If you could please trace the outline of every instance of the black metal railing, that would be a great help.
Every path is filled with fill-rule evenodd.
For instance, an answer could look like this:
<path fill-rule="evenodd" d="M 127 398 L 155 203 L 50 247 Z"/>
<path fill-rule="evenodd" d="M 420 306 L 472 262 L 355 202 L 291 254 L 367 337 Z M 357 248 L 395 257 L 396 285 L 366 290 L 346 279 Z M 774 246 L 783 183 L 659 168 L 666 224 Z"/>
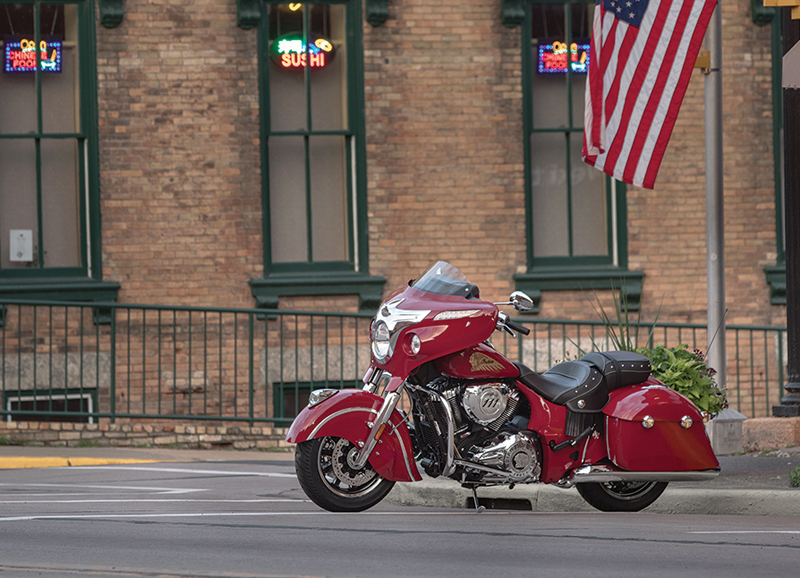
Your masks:
<path fill-rule="evenodd" d="M 2 419 L 21 421 L 140 421 L 157 420 L 287 424 L 300 411 L 312 389 L 323 387 L 357 387 L 370 362 L 368 334 L 371 315 L 277 310 L 183 307 L 6 300 L 0 303 L 0 390 Z M 786 339 L 784 327 L 728 326 L 727 331 L 727 396 L 732 407 L 749 417 L 768 416 L 783 394 Z M 516 320 L 532 329 L 529 337 L 494 334 L 494 345 L 506 355 L 541 373 L 558 361 L 577 357 L 581 351 L 613 348 L 600 321 L 549 320 L 524 318 Z M 707 350 L 708 338 L 705 326 L 659 322 L 651 340 L 671 346 L 685 343 L 691 349 Z M 643 345 L 651 329 L 643 326 L 639 332 Z"/>

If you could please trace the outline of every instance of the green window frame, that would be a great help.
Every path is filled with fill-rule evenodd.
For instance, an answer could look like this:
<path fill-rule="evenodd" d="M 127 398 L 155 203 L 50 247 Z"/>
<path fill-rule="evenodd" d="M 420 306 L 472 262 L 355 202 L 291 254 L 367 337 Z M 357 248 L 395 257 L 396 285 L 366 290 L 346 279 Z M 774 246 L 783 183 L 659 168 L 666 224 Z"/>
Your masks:
<path fill-rule="evenodd" d="M 73 81 L 75 121 L 73 130 L 67 130 L 52 121 L 44 109 L 51 104 L 53 95 L 60 93 L 42 92 L 51 78 L 38 67 L 33 73 L 10 73 L 15 74 L 32 74 L 32 99 L 35 103 L 35 121 L 29 128 L 7 130 L 0 123 L 0 146 L 32 150 L 36 199 L 28 201 L 36 215 L 27 215 L 27 224 L 15 227 L 16 221 L 10 217 L 6 223 L 0 223 L 0 255 L 8 255 L 10 248 L 10 229 L 32 230 L 33 259 L 23 265 L 2 261 L 6 266 L 0 265 L 0 297 L 29 299 L 115 301 L 120 287 L 118 283 L 103 282 L 100 218 L 95 10 L 94 0 L 0 0 L 0 17 L 13 26 L 11 11 L 33 9 L 34 41 L 37 45 L 53 30 L 42 30 L 42 13 L 55 12 L 56 16 L 66 20 L 68 33 L 63 45 L 64 54 L 71 50 L 75 55 L 69 64 L 74 67 Z M 46 152 L 53 150 L 74 155 L 71 169 L 75 183 L 74 211 L 63 213 L 49 209 L 52 178 Z M 47 238 L 49 224 L 56 223 L 72 229 L 72 239 L 77 246 L 74 256 L 51 267 L 47 247 L 54 248 L 63 241 L 57 237 Z M 23 201 L 7 183 L 6 191 L 0 191 L 0 214 L 12 212 L 9 207 Z M 11 85 L 11 79 L 0 76 L 0 81 Z"/>
<path fill-rule="evenodd" d="M 361 2 L 357 0 L 318 0 L 302 3 L 296 14 L 290 14 L 287 2 L 260 0 L 257 26 L 259 66 L 264 267 L 264 278 L 250 280 L 251 289 L 259 307 L 277 308 L 281 296 L 316 295 L 358 295 L 360 309 L 374 309 L 380 302 L 385 279 L 369 275 L 366 197 L 366 153 L 364 119 L 364 94 Z M 336 32 L 332 38 L 339 77 L 328 85 L 323 84 L 326 71 L 303 65 L 299 70 L 282 70 L 269 53 L 288 30 L 302 35 L 304 46 L 326 26 Z M 326 86 L 336 87 L 328 94 L 341 104 L 334 115 L 321 114 Z M 337 124 L 327 120 L 338 115 L 342 118 Z M 298 104 L 291 110 L 286 104 L 290 102 Z"/>
<path fill-rule="evenodd" d="M 770 290 L 770 301 L 772 305 L 786 305 L 786 278 L 784 189 L 783 178 L 784 161 L 783 152 L 783 105 L 781 19 L 780 8 L 763 6 L 762 0 L 751 0 L 751 16 L 754 24 L 761 26 L 771 25 L 770 47 L 772 64 L 771 68 L 772 86 L 772 104 L 773 110 L 772 121 L 774 163 L 776 248 L 776 265 L 763 267 Z"/>
<path fill-rule="evenodd" d="M 591 11 L 586 8 L 594 5 L 594 0 L 527 0 L 522 25 L 523 124 L 524 128 L 527 272 L 514 275 L 516 288 L 527 292 L 534 300 L 535 307 L 531 312 L 536 314 L 543 291 L 617 288 L 624 291 L 628 309 L 639 309 L 644 273 L 628 270 L 626 185 L 583 163 L 579 154 L 583 132 L 583 84 L 570 65 L 559 75 L 537 74 L 539 39 L 548 38 L 568 46 L 587 41 L 591 30 Z M 550 191 L 541 178 L 542 169 L 536 163 L 544 156 L 559 172 L 559 185 Z M 548 106 L 553 106 L 559 95 L 550 91 L 556 76 L 564 81 L 566 88 L 566 107 L 556 115 L 549 114 Z M 594 229 L 592 239 L 579 240 L 587 225 Z M 557 244 L 551 243 L 550 230 L 561 236 Z M 591 187 L 602 187 L 602 197 L 587 190 Z M 605 223 L 599 223 L 593 218 L 600 211 L 605 217 Z M 554 211 L 559 211 L 560 226 L 554 226 Z M 562 7 L 563 22 L 554 21 Z M 556 151 L 559 147 L 563 153 L 559 162 Z M 596 253 L 591 252 L 598 246 L 603 248 Z M 585 207 L 583 199 L 589 200 Z"/>

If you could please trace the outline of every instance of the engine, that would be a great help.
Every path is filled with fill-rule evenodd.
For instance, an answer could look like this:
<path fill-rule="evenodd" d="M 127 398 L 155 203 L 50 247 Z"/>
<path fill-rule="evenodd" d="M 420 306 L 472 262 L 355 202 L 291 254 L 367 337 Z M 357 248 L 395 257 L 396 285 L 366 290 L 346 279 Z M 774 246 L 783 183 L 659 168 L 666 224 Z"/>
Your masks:
<path fill-rule="evenodd" d="M 417 398 L 415 417 L 421 439 L 424 458 L 421 463 L 429 475 L 439 476 L 446 453 L 446 420 L 453 419 L 454 437 L 458 458 L 475 466 L 464 465 L 459 478 L 470 483 L 487 484 L 517 483 L 537 480 L 541 473 L 541 452 L 536 434 L 525 429 L 529 420 L 529 407 L 526 400 L 517 389 L 503 382 L 468 382 L 442 377 L 427 385 L 427 389 L 435 391 L 441 397 L 423 394 Z M 449 412 L 442 407 L 442 399 L 448 403 Z"/>

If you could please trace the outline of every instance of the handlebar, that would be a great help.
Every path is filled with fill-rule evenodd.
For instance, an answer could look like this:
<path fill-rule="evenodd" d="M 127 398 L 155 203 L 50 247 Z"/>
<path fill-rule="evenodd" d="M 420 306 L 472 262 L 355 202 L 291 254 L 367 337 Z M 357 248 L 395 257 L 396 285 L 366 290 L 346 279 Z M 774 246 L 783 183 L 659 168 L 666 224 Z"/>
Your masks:
<path fill-rule="evenodd" d="M 497 321 L 497 328 L 509 332 L 512 336 L 514 335 L 513 331 L 516 331 L 524 335 L 529 335 L 531 330 L 524 326 L 513 321 L 504 313 L 500 312 Z"/>
<path fill-rule="evenodd" d="M 511 329 L 516 331 L 524 335 L 530 335 L 530 329 L 509 319 L 505 320 L 505 325 Z"/>

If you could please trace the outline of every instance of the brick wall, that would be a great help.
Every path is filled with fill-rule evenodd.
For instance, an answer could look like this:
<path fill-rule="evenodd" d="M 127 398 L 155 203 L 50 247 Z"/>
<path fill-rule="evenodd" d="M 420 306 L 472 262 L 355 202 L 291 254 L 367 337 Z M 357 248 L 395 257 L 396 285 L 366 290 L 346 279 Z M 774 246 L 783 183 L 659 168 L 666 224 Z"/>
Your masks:
<path fill-rule="evenodd" d="M 485 298 L 506 298 L 511 288 L 511 276 L 525 260 L 524 167 L 522 143 L 522 103 L 520 29 L 509 30 L 500 24 L 499 1 L 465 0 L 390 2 L 390 18 L 381 28 L 365 27 L 365 56 L 370 252 L 371 270 L 388 278 L 387 289 L 405 282 L 437 259 L 449 260 L 464 270 L 481 288 Z"/>
<path fill-rule="evenodd" d="M 253 306 L 247 279 L 263 275 L 256 33 L 236 27 L 236 1 L 129 0 L 125 4 L 125 15 L 121 25 L 113 30 L 97 26 L 101 188 L 103 229 L 104 278 L 122 283 L 121 302 L 193 305 Z"/>
<path fill-rule="evenodd" d="M 104 266 L 104 278 L 122 282 L 122 302 L 253 306 L 247 280 L 263 274 L 256 34 L 236 27 L 235 1 L 128 0 L 122 25 L 110 31 L 98 25 L 99 107 Z M 526 268 L 520 28 L 508 29 L 500 23 L 500 0 L 401 0 L 390 3 L 390 19 L 377 29 L 364 22 L 364 42 L 370 271 L 387 278 L 387 291 L 415 275 L 434 259 L 452 260 L 480 285 L 486 299 L 501 299 L 513 289 L 512 275 Z M 741 0 L 723 5 L 726 284 L 730 323 L 782 323 L 784 308 L 771 306 L 762 267 L 775 261 L 775 244 L 770 55 L 770 27 L 752 24 L 749 1 Z M 706 305 L 705 272 L 704 76 L 695 71 L 654 191 L 628 187 L 629 268 L 646 272 L 642 308 L 652 318 L 663 297 L 662 320 L 704 322 Z M 544 292 L 541 316 L 591 318 L 595 292 Z M 287 306 L 322 306 L 353 310 L 354 298 L 287 300 Z"/>

